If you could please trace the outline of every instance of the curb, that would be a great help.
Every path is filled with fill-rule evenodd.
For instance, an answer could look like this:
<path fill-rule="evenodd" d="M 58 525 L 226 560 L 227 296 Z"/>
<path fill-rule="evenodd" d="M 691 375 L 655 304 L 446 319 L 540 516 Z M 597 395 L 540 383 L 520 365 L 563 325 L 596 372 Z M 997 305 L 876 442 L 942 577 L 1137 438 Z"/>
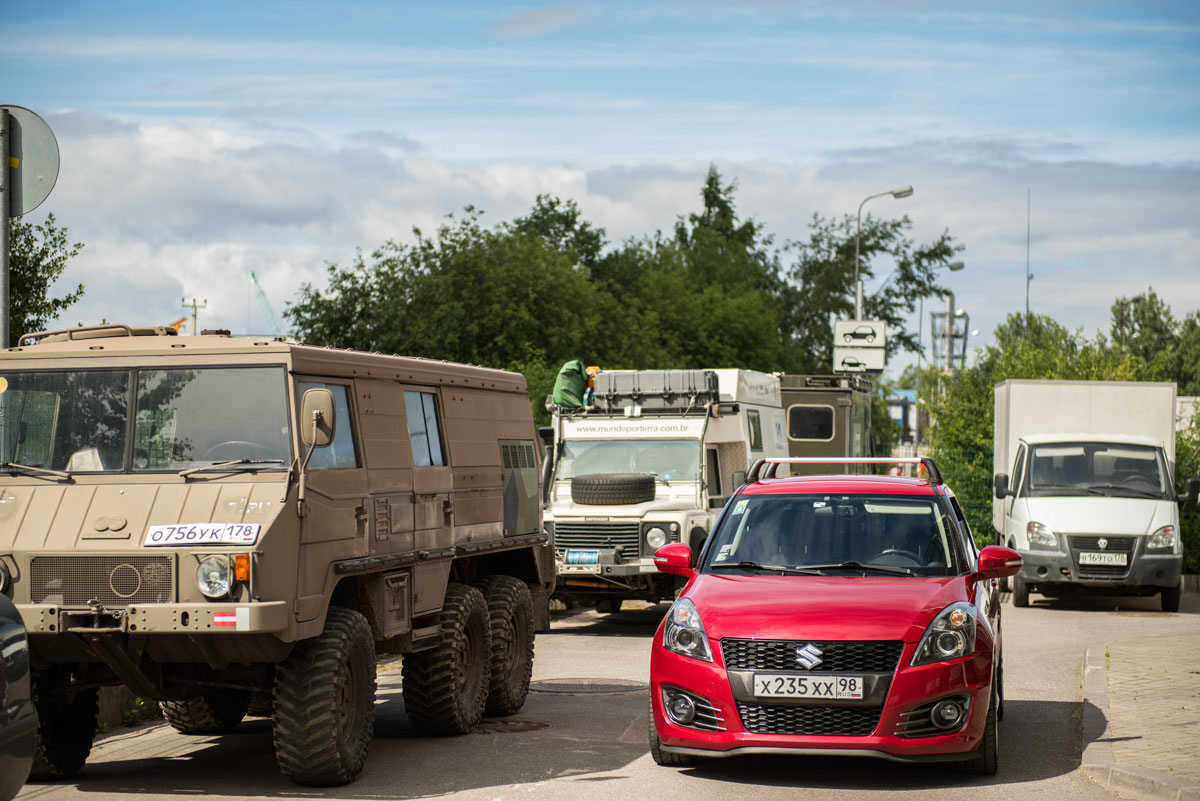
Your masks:
<path fill-rule="evenodd" d="M 1081 769 L 1091 780 L 1111 790 L 1145 801 L 1200 801 L 1200 785 L 1166 772 L 1134 766 L 1114 763 L 1107 718 L 1107 648 L 1087 648 L 1084 668 L 1083 689 L 1084 699 L 1082 729 L 1085 746 L 1083 750 Z"/>

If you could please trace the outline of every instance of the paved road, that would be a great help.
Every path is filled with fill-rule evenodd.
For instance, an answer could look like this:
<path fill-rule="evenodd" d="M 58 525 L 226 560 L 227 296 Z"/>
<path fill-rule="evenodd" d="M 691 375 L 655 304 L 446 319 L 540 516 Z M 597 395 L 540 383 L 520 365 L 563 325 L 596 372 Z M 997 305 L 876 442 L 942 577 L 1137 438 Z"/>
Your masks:
<path fill-rule="evenodd" d="M 326 789 L 298 787 L 281 778 L 274 768 L 268 721 L 248 720 L 236 733 L 221 737 L 181 735 L 161 724 L 100 739 L 85 770 L 71 783 L 27 786 L 17 798 L 102 801 L 122 797 L 299 798 L 410 799 L 446 797 L 484 801 L 503 799 L 720 799 L 724 801 L 796 798 L 855 799 L 889 788 L 904 798 L 961 799 L 968 791 L 977 798 L 1068 801 L 1121 798 L 1089 780 L 1079 768 L 1083 743 L 1083 669 L 1086 649 L 1123 638 L 1176 633 L 1200 633 L 1200 596 L 1185 596 L 1183 614 L 1162 615 L 1155 599 L 1101 599 L 1048 603 L 1035 596 L 1032 609 L 1005 608 L 1007 704 L 1001 731 L 1000 775 L 989 779 L 967 778 L 935 766 L 907 766 L 872 760 L 765 757 L 718 760 L 685 770 L 658 768 L 646 748 L 646 697 L 644 687 L 648 669 L 649 638 L 667 606 L 646 607 L 603 617 L 593 611 L 559 619 L 551 633 L 539 636 L 534 680 L 544 682 L 515 719 L 485 722 L 479 733 L 444 740 L 417 736 L 405 718 L 396 667 L 381 672 L 376 738 L 363 776 L 352 786 Z M 607 680 L 576 688 L 564 679 Z M 590 688 L 607 692 L 560 692 Z"/>

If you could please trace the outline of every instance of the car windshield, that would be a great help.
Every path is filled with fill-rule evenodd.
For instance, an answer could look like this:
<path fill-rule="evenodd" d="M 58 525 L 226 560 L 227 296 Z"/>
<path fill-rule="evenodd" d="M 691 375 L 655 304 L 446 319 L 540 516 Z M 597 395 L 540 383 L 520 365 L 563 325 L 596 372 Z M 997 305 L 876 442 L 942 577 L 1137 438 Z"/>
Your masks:
<path fill-rule="evenodd" d="M 861 574 L 938 576 L 959 574 L 962 561 L 951 522 L 934 497 L 899 495 L 774 494 L 743 497 L 737 500 L 724 516 L 707 551 L 703 572 L 758 574 L 768 572 L 775 574 L 780 567 L 796 569 L 797 574 Z"/>
<path fill-rule="evenodd" d="M 700 443 L 696 440 L 577 440 L 565 442 L 557 467 L 557 479 L 564 480 L 579 475 L 603 473 L 650 473 L 669 481 L 694 481 L 698 479 L 700 467 Z"/>
<path fill-rule="evenodd" d="M 1032 496 L 1051 496 L 1067 494 L 1168 498 L 1170 488 L 1159 449 L 1155 447 L 1115 443 L 1065 442 L 1036 445 L 1031 448 L 1028 490 Z"/>

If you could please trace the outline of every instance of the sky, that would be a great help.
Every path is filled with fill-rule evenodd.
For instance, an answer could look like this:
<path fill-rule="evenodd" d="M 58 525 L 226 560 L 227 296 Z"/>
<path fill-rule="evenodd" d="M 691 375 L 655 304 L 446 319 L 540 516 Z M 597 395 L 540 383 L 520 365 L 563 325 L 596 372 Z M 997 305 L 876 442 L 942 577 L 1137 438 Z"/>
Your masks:
<path fill-rule="evenodd" d="M 472 204 L 492 225 L 526 213 L 540 192 L 570 200 L 615 243 L 663 229 L 700 207 L 700 188 L 710 163 L 736 185 L 736 208 L 782 242 L 806 239 L 811 218 L 853 215 L 865 197 L 911 183 L 912 197 L 871 199 L 863 213 L 886 218 L 908 215 L 917 245 L 948 231 L 963 248 L 964 270 L 939 274 L 985 345 L 1008 313 L 1025 310 L 1028 255 L 1030 308 L 1089 336 L 1108 331 L 1112 301 L 1154 289 L 1178 317 L 1200 309 L 1200 5 L 1191 2 L 941 2 L 937 0 L 764 0 L 736 3 L 690 0 L 528 5 L 493 2 L 97 2 L 0 3 L 6 10 L 0 57 L 0 103 L 27 107 L 46 119 L 58 141 L 62 165 L 56 186 L 30 222 L 50 212 L 85 246 L 62 280 L 87 292 L 58 322 L 166 324 L 192 312 L 183 303 L 200 302 L 199 327 L 266 334 L 271 327 L 252 293 L 248 272 L 254 271 L 277 318 L 306 281 L 323 288 L 328 264 L 345 265 L 389 240 L 409 241 Z M 864 288 L 868 295 L 885 281 L 890 266 L 880 262 Z"/>

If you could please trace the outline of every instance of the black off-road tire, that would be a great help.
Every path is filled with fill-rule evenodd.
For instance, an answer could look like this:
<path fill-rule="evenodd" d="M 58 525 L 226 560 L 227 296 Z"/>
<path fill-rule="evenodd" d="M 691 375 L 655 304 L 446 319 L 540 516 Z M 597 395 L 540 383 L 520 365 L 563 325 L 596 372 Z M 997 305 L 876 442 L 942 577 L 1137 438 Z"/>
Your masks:
<path fill-rule="evenodd" d="M 1160 594 L 1162 612 L 1177 613 L 1180 609 L 1182 590 L 1182 585 L 1181 583 L 1172 588 L 1164 588 Z"/>
<path fill-rule="evenodd" d="M 648 733 L 650 754 L 657 765 L 668 767 L 686 767 L 694 764 L 694 760 L 691 756 L 669 753 L 662 750 L 661 743 L 658 737 L 654 721 L 654 713 L 653 703 L 652 699 L 649 708 L 649 726 Z"/>
<path fill-rule="evenodd" d="M 643 474 L 587 474 L 573 477 L 571 481 L 571 494 L 573 503 L 589 505 L 619 505 L 643 503 L 655 499 L 655 479 L 653 475 Z"/>
<path fill-rule="evenodd" d="M 612 614 L 620 611 L 623 603 L 623 599 L 617 598 L 606 598 L 598 601 L 596 605 L 596 610 L 601 613 L 606 614 Z"/>
<path fill-rule="evenodd" d="M 1013 606 L 1019 608 L 1027 608 L 1029 605 L 1029 584 L 1018 575 L 1011 576 L 1012 588 L 1012 598 Z"/>
<path fill-rule="evenodd" d="M 480 721 L 487 701 L 490 684 L 491 645 L 487 603 L 479 589 L 451 582 L 447 588 L 442 610 L 439 617 L 441 627 L 440 640 L 436 647 L 404 656 L 402 673 L 402 689 L 407 715 L 415 727 L 426 734 L 451 735 L 468 733 Z"/>
<path fill-rule="evenodd" d="M 33 691 L 38 717 L 36 745 L 30 779 L 36 781 L 53 781 L 73 776 L 82 768 L 90 752 L 96 729 L 98 709 L 98 688 L 78 690 L 74 695 L 51 690 Z"/>
<path fill-rule="evenodd" d="M 209 690 L 199 696 L 180 701 L 161 701 L 159 705 L 164 717 L 173 728 L 184 734 L 218 734 L 234 730 L 247 714 L 250 703 L 249 691 L 219 688 Z"/>
<path fill-rule="evenodd" d="M 360 612 L 340 607 L 330 607 L 322 633 L 314 638 L 298 643 L 289 656 L 277 666 L 273 699 L 273 739 L 277 762 L 282 773 L 299 784 L 318 786 L 344 785 L 354 780 L 362 770 L 374 731 L 374 706 L 376 686 L 376 666 L 373 636 L 368 621 Z"/>
<path fill-rule="evenodd" d="M 995 775 L 998 769 L 998 757 L 997 692 L 994 678 L 989 706 L 986 717 L 984 736 L 982 743 L 971 759 L 959 763 L 962 772 L 977 775 Z"/>
<path fill-rule="evenodd" d="M 489 619 L 491 649 L 489 690 L 485 706 L 485 714 L 493 716 L 505 716 L 514 714 L 522 708 L 528 694 L 534 655 L 534 616 L 532 598 L 528 585 L 522 580 L 510 576 L 498 575 L 485 578 L 479 585 L 487 603 Z"/>

